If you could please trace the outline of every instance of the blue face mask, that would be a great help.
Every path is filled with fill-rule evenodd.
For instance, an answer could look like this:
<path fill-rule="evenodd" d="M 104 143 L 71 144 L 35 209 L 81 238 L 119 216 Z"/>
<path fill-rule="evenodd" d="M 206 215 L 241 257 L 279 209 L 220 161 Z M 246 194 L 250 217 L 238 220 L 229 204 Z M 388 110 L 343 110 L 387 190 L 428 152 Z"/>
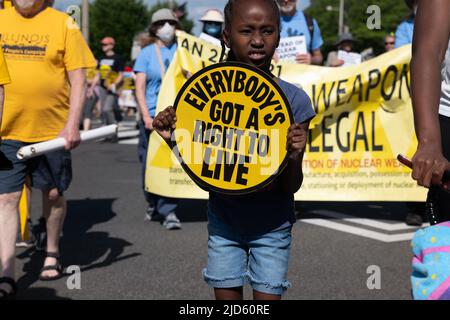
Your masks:
<path fill-rule="evenodd" d="M 221 34 L 222 30 L 222 24 L 213 22 L 205 22 L 204 26 L 203 31 L 204 32 L 209 35 L 213 37 L 219 38 Z"/>

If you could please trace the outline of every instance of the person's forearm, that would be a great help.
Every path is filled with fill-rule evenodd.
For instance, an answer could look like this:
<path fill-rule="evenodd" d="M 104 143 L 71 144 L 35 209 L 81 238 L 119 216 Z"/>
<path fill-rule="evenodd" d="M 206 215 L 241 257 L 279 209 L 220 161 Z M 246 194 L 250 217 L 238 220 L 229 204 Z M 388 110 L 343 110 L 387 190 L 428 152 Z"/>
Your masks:
<path fill-rule="evenodd" d="M 441 148 L 441 142 L 439 120 L 439 109 L 441 89 L 441 68 L 447 48 L 450 34 L 450 24 L 447 14 L 450 6 L 448 1 L 441 0 L 425 1 L 420 4 L 420 8 L 416 17 L 412 48 L 411 73 L 411 79 L 412 101 L 414 112 L 415 129 L 419 144 Z"/>
<path fill-rule="evenodd" d="M 136 85 L 135 94 L 136 92 L 136 97 L 140 112 L 141 112 L 142 118 L 150 117 L 149 110 L 148 112 L 148 107 L 146 102 L 145 93 L 145 88 L 143 84 L 137 83 Z"/>
<path fill-rule="evenodd" d="M 69 71 L 69 76 L 71 85 L 70 100 L 70 106 L 68 120 L 66 126 L 78 127 L 81 119 L 81 115 L 83 110 L 85 98 L 86 90 L 86 80 L 84 72 L 82 69 L 70 72 Z"/>
<path fill-rule="evenodd" d="M 303 157 L 303 153 L 298 155 L 297 159 L 293 159 L 289 158 L 287 165 L 282 174 L 282 188 L 284 192 L 295 194 L 299 190 L 302 184 L 303 180 L 302 161 Z"/>
<path fill-rule="evenodd" d="M 419 144 L 432 144 L 441 145 L 439 118 L 438 114 L 441 84 L 440 71 L 440 65 L 436 58 L 418 52 L 413 58 L 411 64 L 411 86 L 414 115 L 415 129 Z"/>

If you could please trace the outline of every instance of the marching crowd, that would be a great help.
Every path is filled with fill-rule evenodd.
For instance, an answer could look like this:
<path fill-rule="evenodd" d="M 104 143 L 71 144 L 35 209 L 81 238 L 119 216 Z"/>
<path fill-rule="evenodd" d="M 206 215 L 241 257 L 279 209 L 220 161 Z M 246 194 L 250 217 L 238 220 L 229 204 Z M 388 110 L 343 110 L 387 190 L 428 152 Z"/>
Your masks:
<path fill-rule="evenodd" d="M 53 0 L 13 0 L 14 7 L 0 11 L 0 29 L 2 50 L 0 50 L 0 115 L 1 133 L 0 156 L 2 160 L 0 171 L 0 253 L 2 276 L 0 280 L 0 298 L 13 298 L 17 292 L 15 272 L 15 246 L 19 223 L 18 206 L 24 186 L 42 190 L 43 214 L 35 233 L 47 255 L 39 278 L 44 281 L 59 279 L 64 273 L 59 256 L 59 242 L 66 211 L 64 193 L 69 187 L 72 175 L 70 150 L 80 144 L 80 125 L 84 131 L 93 128 L 93 117 L 102 125 L 118 123 L 135 108 L 138 115 L 139 140 L 138 154 L 142 167 L 142 190 L 148 205 L 145 212 L 146 220 L 158 221 L 168 230 L 181 229 L 181 223 L 176 214 L 178 200 L 149 193 L 144 188 L 146 164 L 150 133 L 156 130 L 164 139 L 168 125 L 175 126 L 173 109 L 168 108 L 157 115 L 156 105 L 161 83 L 177 49 L 176 30 L 181 28 L 179 16 L 170 9 L 160 9 L 152 15 L 148 30 L 139 35 L 139 53 L 134 61 L 127 63 L 115 49 L 116 41 L 111 35 L 101 39 L 102 56 L 94 57 L 79 29 L 69 27 L 66 15 L 52 8 Z M 277 80 L 291 102 L 296 124 L 289 129 L 289 163 L 285 171 L 269 188 L 250 196 L 224 196 L 210 191 L 209 213 L 208 265 L 204 272 L 205 281 L 214 288 L 217 299 L 242 298 L 242 287 L 246 282 L 252 285 L 255 299 L 278 299 L 290 285 L 286 278 L 292 227 L 294 221 L 293 195 L 300 187 L 303 179 L 301 165 L 309 122 L 314 116 L 310 100 L 304 91 L 282 80 Z M 413 176 L 422 186 L 431 187 L 430 196 L 443 213 L 448 207 L 448 194 L 443 191 L 442 175 L 449 168 L 447 135 L 450 79 L 449 59 L 447 47 L 450 27 L 433 7 L 444 5 L 441 0 L 434 0 L 426 13 L 417 12 L 419 0 L 405 0 L 411 11 L 410 16 L 385 37 L 385 52 L 413 42 L 412 84 L 419 148 L 413 160 Z M 280 38 L 302 37 L 306 50 L 296 54 L 294 63 L 339 67 L 362 62 L 372 56 L 353 52 L 355 40 L 350 32 L 342 32 L 332 51 L 324 58 L 321 48 L 324 43 L 317 20 L 298 9 L 296 0 L 230 0 L 224 10 L 209 9 L 201 19 L 202 31 L 199 38 L 217 45 L 225 45 L 230 49 L 229 60 L 248 62 L 267 72 L 272 59 L 280 60 L 276 50 Z M 65 137 L 66 150 L 51 153 L 26 161 L 19 161 L 14 155 L 21 146 L 57 137 Z M 424 205 L 412 207 L 406 223 L 420 226 L 424 219 Z M 262 229 L 250 227 L 250 211 L 257 211 L 259 219 L 267 222 Z M 438 28 L 438 21 L 442 22 L 440 31 L 427 39 L 426 28 Z M 439 49 L 438 53 L 428 52 L 422 42 Z M 412 34 L 417 13 L 421 26 Z M 259 52 L 248 57 L 244 53 L 249 47 Z M 422 59 L 435 63 L 427 68 Z M 23 42 L 17 38 L 28 40 L 26 46 L 16 45 Z M 351 53 L 355 54 L 349 61 L 344 57 Z M 242 262 L 250 258 L 248 269 Z M 239 220 L 235 216 L 247 216 L 246 220 Z M 429 15 L 437 14 L 436 23 Z M 441 80 L 446 91 L 441 94 Z M 277 217 L 273 218 L 273 210 L 277 210 Z M 437 59 L 421 58 L 428 55 Z M 445 65 L 440 79 L 443 60 Z M 426 107 L 431 102 L 435 108 Z"/>

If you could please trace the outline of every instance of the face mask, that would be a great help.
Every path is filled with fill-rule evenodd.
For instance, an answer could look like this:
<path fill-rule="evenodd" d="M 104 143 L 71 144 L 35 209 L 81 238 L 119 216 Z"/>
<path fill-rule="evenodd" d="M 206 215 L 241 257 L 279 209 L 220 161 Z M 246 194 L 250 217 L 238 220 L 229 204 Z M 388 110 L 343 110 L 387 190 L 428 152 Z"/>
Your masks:
<path fill-rule="evenodd" d="M 287 3 L 286 3 L 283 1 L 282 3 L 278 2 L 280 5 L 280 10 L 282 14 L 289 14 L 296 10 L 296 5 L 297 7 L 296 1 L 290 1 Z"/>
<path fill-rule="evenodd" d="M 175 34 L 175 26 L 170 25 L 168 22 L 166 22 L 163 27 L 162 27 L 158 30 L 156 34 L 160 40 L 161 40 L 165 43 L 170 43 L 174 40 Z"/>
<path fill-rule="evenodd" d="M 222 26 L 220 24 L 214 23 L 205 23 L 204 28 L 204 32 L 210 36 L 218 38 L 220 35 L 222 30 Z"/>

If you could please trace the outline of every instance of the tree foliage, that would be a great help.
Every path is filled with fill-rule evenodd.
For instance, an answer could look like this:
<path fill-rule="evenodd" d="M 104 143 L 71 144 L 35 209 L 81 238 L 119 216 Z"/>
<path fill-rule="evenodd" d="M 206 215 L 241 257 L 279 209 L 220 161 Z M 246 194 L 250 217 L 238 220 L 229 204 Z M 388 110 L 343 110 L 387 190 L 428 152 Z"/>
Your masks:
<path fill-rule="evenodd" d="M 170 5 L 168 1 L 159 2 L 149 9 L 142 0 L 95 0 L 90 7 L 90 37 L 91 41 L 90 45 L 96 56 L 102 55 L 100 42 L 103 37 L 110 36 L 115 38 L 116 42 L 116 46 L 115 51 L 129 61 L 134 37 L 138 32 L 148 29 L 151 17 L 154 12 L 161 8 L 169 8 Z M 186 32 L 191 32 L 194 22 L 187 18 L 187 11 L 180 23 Z M 177 2 L 173 1 L 176 9 L 178 6 Z"/>
<path fill-rule="evenodd" d="M 397 25 L 409 16 L 409 10 L 404 1 L 394 0 L 379 0 L 375 1 L 369 0 L 345 0 L 345 15 L 344 24 L 348 26 L 350 31 L 356 41 L 354 50 L 359 51 L 371 47 L 378 54 L 384 52 L 384 39 L 385 35 L 391 32 L 395 32 Z M 339 0 L 311 0 L 311 5 L 306 11 L 309 15 L 317 20 L 325 43 L 322 49 L 325 54 L 333 49 L 338 37 L 339 5 Z M 372 4 L 379 5 L 381 12 L 381 30 L 370 30 L 367 26 L 367 21 L 370 16 L 367 12 L 367 8 Z M 332 10 L 328 11 L 326 6 L 331 6 Z"/>
<path fill-rule="evenodd" d="M 97 57 L 102 54 L 100 42 L 103 37 L 110 36 L 115 38 L 116 42 L 115 51 L 126 59 L 129 60 L 134 35 L 147 27 L 150 19 L 148 9 L 142 0 L 95 0 L 90 7 L 90 31 L 91 47 Z"/>

